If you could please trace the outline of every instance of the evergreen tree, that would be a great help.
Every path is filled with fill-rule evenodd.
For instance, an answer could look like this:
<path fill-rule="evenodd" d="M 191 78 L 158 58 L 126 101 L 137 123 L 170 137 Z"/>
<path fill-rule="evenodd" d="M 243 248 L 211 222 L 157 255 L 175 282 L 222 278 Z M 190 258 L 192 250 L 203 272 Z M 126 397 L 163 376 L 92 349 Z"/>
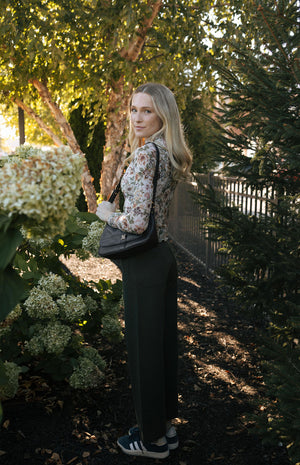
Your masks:
<path fill-rule="evenodd" d="M 81 105 L 71 112 L 69 121 L 76 138 L 86 157 L 89 169 L 93 178 L 93 182 L 96 192 L 100 193 L 100 180 L 101 168 L 103 157 L 103 147 L 105 143 L 104 123 L 101 119 L 95 124 L 91 125 L 91 117 L 88 115 L 84 115 L 84 110 L 83 105 Z M 87 204 L 83 193 L 83 189 L 81 187 L 81 192 L 77 202 L 77 208 L 81 211 L 87 211 Z"/>
<path fill-rule="evenodd" d="M 237 299 L 241 308 L 251 310 L 260 320 L 262 351 L 266 368 L 266 382 L 269 398 L 264 420 L 259 422 L 266 439 L 280 440 L 287 448 L 293 464 L 300 463 L 300 321 L 299 292 L 299 232 L 300 142 L 299 85 L 300 77 L 299 54 L 299 27 L 297 1 L 289 0 L 284 2 L 263 1 L 263 6 L 257 4 L 257 14 L 251 26 L 256 29 L 256 41 L 250 48 L 237 41 L 231 45 L 234 52 L 228 59 L 231 68 L 218 68 L 225 82 L 220 92 L 220 99 L 223 103 L 212 120 L 217 119 L 216 126 L 223 129 L 223 134 L 214 141 L 214 146 L 224 167 L 224 174 L 245 179 L 247 186 L 274 194 L 266 206 L 266 212 L 260 216 L 243 214 L 237 205 L 230 204 L 227 199 L 211 189 L 206 191 L 197 200 L 214 215 L 209 228 L 214 237 L 222 240 L 229 259 L 220 271 L 221 280 L 233 297 Z"/>
<path fill-rule="evenodd" d="M 202 91 L 199 96 L 197 92 L 197 96 L 189 95 L 187 97 L 185 109 L 182 113 L 182 120 L 189 145 L 193 154 L 193 162 L 192 171 L 199 173 L 213 171 L 219 163 L 216 160 L 214 147 L 212 147 L 209 141 L 217 137 L 219 132 L 209 120 L 205 118 L 205 114 L 212 105 L 212 97 L 209 93 Z"/>

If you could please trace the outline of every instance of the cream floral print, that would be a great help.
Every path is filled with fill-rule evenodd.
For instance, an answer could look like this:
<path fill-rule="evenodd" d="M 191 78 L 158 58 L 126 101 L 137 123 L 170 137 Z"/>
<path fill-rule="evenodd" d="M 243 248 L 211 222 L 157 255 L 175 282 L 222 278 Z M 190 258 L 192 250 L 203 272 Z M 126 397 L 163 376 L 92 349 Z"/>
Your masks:
<path fill-rule="evenodd" d="M 124 197 L 124 208 L 122 213 L 118 212 L 112 214 L 107 222 L 112 226 L 118 228 L 126 232 L 141 234 L 147 228 L 151 207 L 153 188 L 153 183 L 156 161 L 156 153 L 155 146 L 151 143 L 146 141 L 145 145 L 136 150 L 134 156 L 125 173 L 121 182 L 121 186 Z M 172 177 L 172 167 L 168 155 L 165 140 L 161 137 L 154 140 L 157 145 L 160 153 L 159 174 L 157 185 L 155 204 L 155 218 L 159 242 L 167 240 L 167 221 L 170 203 L 172 199 L 176 184 Z"/>

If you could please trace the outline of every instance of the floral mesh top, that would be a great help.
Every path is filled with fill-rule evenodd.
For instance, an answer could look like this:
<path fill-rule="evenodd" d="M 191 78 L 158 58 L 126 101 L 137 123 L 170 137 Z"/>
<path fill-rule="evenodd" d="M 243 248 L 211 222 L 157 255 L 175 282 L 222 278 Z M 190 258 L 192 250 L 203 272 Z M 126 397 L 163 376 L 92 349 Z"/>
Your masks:
<path fill-rule="evenodd" d="M 126 232 L 140 234 L 144 232 L 148 225 L 152 201 L 153 185 L 153 181 L 156 163 L 156 150 L 154 145 L 149 142 L 135 151 L 134 156 L 123 177 L 121 183 L 121 188 L 125 199 L 123 212 L 115 212 L 109 217 L 108 222 L 112 227 L 118 228 Z M 159 242 L 167 240 L 167 221 L 169 209 L 176 185 L 176 181 L 172 178 L 172 166 L 169 158 L 164 139 L 160 137 L 154 140 L 160 151 L 159 175 L 157 186 L 155 204 L 155 215 L 156 225 Z"/>

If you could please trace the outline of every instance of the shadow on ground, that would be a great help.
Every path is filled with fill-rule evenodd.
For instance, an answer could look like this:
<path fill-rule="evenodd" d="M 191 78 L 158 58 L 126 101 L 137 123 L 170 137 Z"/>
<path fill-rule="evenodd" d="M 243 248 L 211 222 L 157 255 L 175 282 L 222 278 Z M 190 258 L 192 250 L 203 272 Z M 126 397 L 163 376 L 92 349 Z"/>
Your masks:
<path fill-rule="evenodd" d="M 167 465 L 285 465 L 289 463 L 283 447 L 264 447 L 260 438 L 252 433 L 253 423 L 247 418 L 247 414 L 259 412 L 259 401 L 264 395 L 264 387 L 255 346 L 255 332 L 252 324 L 238 313 L 217 288 L 213 281 L 207 278 L 201 265 L 180 249 L 175 248 L 179 270 L 179 312 L 178 319 L 180 354 L 179 373 L 180 415 L 176 422 L 181 446 L 162 462 Z M 95 465 L 156 464 L 159 460 L 133 458 L 123 455 L 116 446 L 116 439 L 127 431 L 128 427 L 135 423 L 127 372 L 125 347 L 123 343 L 112 347 L 98 339 L 99 349 L 108 362 L 106 384 L 98 391 L 79 393 L 62 384 L 53 385 L 43 378 L 25 379 L 16 398 L 4 403 L 4 422 L 1 429 L 0 442 L 0 465 Z"/>

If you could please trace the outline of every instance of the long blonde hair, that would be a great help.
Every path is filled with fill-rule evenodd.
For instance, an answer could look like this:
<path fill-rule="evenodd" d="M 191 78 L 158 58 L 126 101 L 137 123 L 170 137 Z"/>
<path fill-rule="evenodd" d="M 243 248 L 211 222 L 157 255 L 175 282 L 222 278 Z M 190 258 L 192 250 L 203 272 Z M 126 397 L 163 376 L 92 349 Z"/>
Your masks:
<path fill-rule="evenodd" d="M 130 102 L 130 111 L 133 97 L 136 93 L 147 93 L 152 99 L 154 108 L 162 123 L 162 128 L 148 139 L 152 140 L 159 136 L 164 136 L 166 143 L 169 156 L 172 165 L 174 169 L 174 178 L 179 179 L 186 178 L 189 174 L 192 162 L 192 155 L 186 143 L 177 104 L 173 93 L 164 85 L 156 83 L 146 83 L 137 88 L 132 95 Z M 129 142 L 132 152 L 140 146 L 140 139 L 136 137 L 130 119 Z"/>

